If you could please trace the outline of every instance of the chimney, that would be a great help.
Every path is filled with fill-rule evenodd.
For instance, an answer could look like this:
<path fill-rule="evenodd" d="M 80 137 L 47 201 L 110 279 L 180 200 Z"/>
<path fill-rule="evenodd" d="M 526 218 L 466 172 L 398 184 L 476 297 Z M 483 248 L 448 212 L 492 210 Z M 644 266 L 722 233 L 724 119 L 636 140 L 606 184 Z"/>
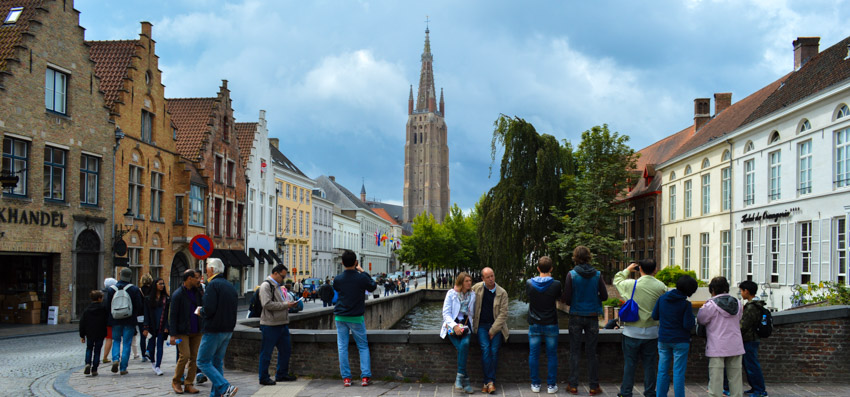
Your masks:
<path fill-rule="evenodd" d="M 150 39 L 152 36 L 152 25 L 151 23 L 146 21 L 142 21 L 141 24 L 142 29 L 142 33 L 140 33 Z"/>
<path fill-rule="evenodd" d="M 269 138 L 269 143 L 277 149 L 279 149 L 279 138 Z"/>
<path fill-rule="evenodd" d="M 797 40 L 793 41 L 794 55 L 794 71 L 798 70 L 810 59 L 818 54 L 819 50 L 819 37 L 798 37 Z"/>
<path fill-rule="evenodd" d="M 732 93 L 714 93 L 715 105 L 715 116 L 719 115 L 722 111 L 731 106 L 732 102 Z"/>
<path fill-rule="evenodd" d="M 328 178 L 333 182 L 335 182 L 335 176 L 329 176 Z"/>
<path fill-rule="evenodd" d="M 698 98 L 694 100 L 694 126 L 696 132 L 705 124 L 710 120 L 710 98 Z"/>

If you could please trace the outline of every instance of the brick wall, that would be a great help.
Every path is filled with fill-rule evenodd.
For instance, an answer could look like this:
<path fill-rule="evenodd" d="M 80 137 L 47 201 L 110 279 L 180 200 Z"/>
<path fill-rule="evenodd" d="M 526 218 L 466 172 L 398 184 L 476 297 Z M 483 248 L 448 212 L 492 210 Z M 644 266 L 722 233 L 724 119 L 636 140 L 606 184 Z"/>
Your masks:
<path fill-rule="evenodd" d="M 779 313 L 775 315 L 776 328 L 773 336 L 762 341 L 760 357 L 767 382 L 846 382 L 850 373 L 850 337 L 850 306 L 819 308 Z M 370 350 L 373 377 L 418 380 L 425 378 L 439 382 L 449 382 L 454 379 L 456 367 L 456 351 L 449 341 L 440 339 L 436 331 L 375 330 L 369 332 Z M 290 363 L 293 373 L 323 377 L 338 377 L 336 334 L 333 330 L 299 330 L 292 330 L 293 349 Z M 528 345 L 527 330 L 515 330 L 500 351 L 497 379 L 504 382 L 528 382 Z M 239 326 L 230 344 L 225 362 L 227 367 L 251 371 L 256 370 L 261 338 L 258 330 Z M 598 351 L 600 381 L 619 383 L 622 378 L 621 332 L 617 330 L 601 330 Z M 694 336 L 689 355 L 687 381 L 707 382 L 708 360 L 704 355 L 705 340 Z M 566 381 L 569 371 L 569 336 L 567 330 L 561 330 L 558 347 L 559 381 Z M 482 379 L 479 349 L 473 339 L 468 360 L 469 373 L 475 383 Z M 351 340 L 349 350 L 350 365 L 354 376 L 358 375 L 359 361 L 356 345 Z M 583 359 L 580 369 L 580 382 L 587 383 L 587 374 Z M 541 353 L 540 374 L 546 374 L 545 354 Z M 643 371 L 639 365 L 637 374 Z"/>

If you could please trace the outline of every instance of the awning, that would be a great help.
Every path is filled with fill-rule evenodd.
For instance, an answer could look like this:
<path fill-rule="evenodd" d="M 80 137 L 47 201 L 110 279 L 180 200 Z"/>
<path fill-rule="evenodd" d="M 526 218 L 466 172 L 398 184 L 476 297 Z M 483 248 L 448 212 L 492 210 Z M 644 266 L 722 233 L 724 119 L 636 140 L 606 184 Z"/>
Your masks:
<path fill-rule="evenodd" d="M 252 262 L 252 264 L 255 258 L 259 260 L 259 264 L 261 265 L 265 264 L 266 256 L 261 248 L 259 252 L 258 252 L 253 248 L 249 248 L 249 258 Z"/>
<path fill-rule="evenodd" d="M 210 256 L 212 257 L 221 259 L 225 266 L 242 267 L 249 266 L 253 266 L 253 262 L 249 259 L 247 254 L 243 251 L 239 250 L 234 250 L 214 249 Z"/>
<path fill-rule="evenodd" d="M 237 263 L 242 266 L 251 267 L 254 265 L 254 262 L 249 259 L 247 254 L 242 250 L 231 250 L 231 253 L 234 257 Z"/>
<path fill-rule="evenodd" d="M 267 251 L 267 253 L 271 258 L 272 258 L 279 264 L 283 265 L 283 261 L 279 258 L 275 251 L 271 250 Z"/>
<path fill-rule="evenodd" d="M 263 256 L 265 260 L 268 264 L 273 266 L 275 262 L 273 258 L 268 253 L 273 251 L 272 250 L 268 250 L 260 249 L 259 254 Z"/>

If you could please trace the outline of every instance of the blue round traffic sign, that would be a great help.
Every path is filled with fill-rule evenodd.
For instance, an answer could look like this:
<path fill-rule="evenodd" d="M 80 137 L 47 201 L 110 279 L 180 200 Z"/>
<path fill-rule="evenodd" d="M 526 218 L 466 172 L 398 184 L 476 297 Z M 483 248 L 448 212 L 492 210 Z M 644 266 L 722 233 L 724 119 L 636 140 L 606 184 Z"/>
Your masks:
<path fill-rule="evenodd" d="M 189 248 L 190 252 L 196 259 L 201 260 L 205 259 L 210 256 L 213 251 L 214 247 L 214 243 L 210 237 L 204 234 L 199 234 L 192 238 L 189 244 Z"/>

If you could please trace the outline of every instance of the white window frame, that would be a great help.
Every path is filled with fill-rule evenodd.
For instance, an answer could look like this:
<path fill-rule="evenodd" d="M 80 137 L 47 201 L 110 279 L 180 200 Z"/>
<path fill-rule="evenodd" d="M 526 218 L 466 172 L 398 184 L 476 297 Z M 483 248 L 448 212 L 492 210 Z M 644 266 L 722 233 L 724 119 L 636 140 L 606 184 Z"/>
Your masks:
<path fill-rule="evenodd" d="M 201 226 L 205 226 L 205 194 L 203 186 L 191 184 L 190 187 L 190 194 L 189 199 L 190 213 L 188 222 L 190 225 Z"/>
<path fill-rule="evenodd" d="M 779 267 L 780 245 L 780 225 L 772 225 L 768 227 L 767 239 L 768 237 L 767 245 L 769 250 L 767 259 L 769 264 L 770 278 L 771 283 L 779 283 Z"/>
<path fill-rule="evenodd" d="M 798 164 L 798 195 L 804 195 L 812 193 L 812 140 L 808 140 L 800 143 L 798 146 L 799 159 Z"/>
<path fill-rule="evenodd" d="M 769 180 L 768 201 L 775 201 L 781 199 L 781 151 L 778 150 L 768 153 L 769 169 Z"/>
<path fill-rule="evenodd" d="M 721 184 L 722 206 L 722 211 L 727 211 L 731 209 L 731 167 L 726 167 L 721 170 Z"/>
<path fill-rule="evenodd" d="M 731 281 L 731 230 L 721 230 L 721 275 Z"/>
<path fill-rule="evenodd" d="M 835 228 L 835 239 L 836 275 L 836 281 L 840 283 L 847 284 L 848 282 L 847 274 L 848 270 L 848 255 L 847 232 L 847 221 L 846 217 L 837 217 L 834 222 Z"/>
<path fill-rule="evenodd" d="M 710 248 L 710 237 L 708 233 L 701 233 L 700 236 L 701 251 L 700 254 L 700 278 L 704 280 L 708 279 L 709 274 Z"/>
<path fill-rule="evenodd" d="M 671 267 L 675 266 L 675 237 L 669 237 L 668 240 L 668 266 Z"/>
<path fill-rule="evenodd" d="M 809 220 L 808 222 L 800 222 L 799 248 L 801 284 L 806 284 L 811 282 L 812 258 L 813 260 L 812 251 L 812 224 Z"/>
<path fill-rule="evenodd" d="M 670 221 L 676 220 L 676 185 L 671 185 L 669 188 L 669 213 Z"/>
<path fill-rule="evenodd" d="M 755 183 L 755 163 L 753 159 L 744 162 L 744 170 L 745 174 L 744 183 L 744 206 L 754 205 L 755 191 L 754 187 Z"/>
<path fill-rule="evenodd" d="M 45 75 L 45 106 L 48 111 L 65 115 L 67 115 L 67 85 L 70 74 L 52 67 L 47 67 Z M 57 79 L 58 75 L 62 78 Z"/>
<path fill-rule="evenodd" d="M 749 229 L 744 229 L 743 233 L 744 239 L 743 243 L 744 249 L 744 263 L 745 279 L 752 281 L 753 279 L 754 255 L 754 232 L 752 228 L 747 228 Z"/>
<path fill-rule="evenodd" d="M 249 230 L 254 230 L 254 224 L 255 220 L 254 219 L 255 214 L 254 210 L 256 189 L 251 189 L 249 192 L 249 207 L 248 222 L 248 226 Z"/>
<path fill-rule="evenodd" d="M 702 175 L 702 214 L 705 215 L 710 213 L 710 174 Z"/>
<path fill-rule="evenodd" d="M 690 270 L 690 261 L 691 235 L 687 234 L 683 236 L 683 269 L 687 271 Z"/>
<path fill-rule="evenodd" d="M 835 172 L 835 186 L 839 188 L 850 186 L 850 127 L 849 127 L 836 132 L 835 145 L 835 157 L 836 161 Z"/>
<path fill-rule="evenodd" d="M 684 181 L 684 218 L 686 219 L 692 217 L 692 179 Z"/>

